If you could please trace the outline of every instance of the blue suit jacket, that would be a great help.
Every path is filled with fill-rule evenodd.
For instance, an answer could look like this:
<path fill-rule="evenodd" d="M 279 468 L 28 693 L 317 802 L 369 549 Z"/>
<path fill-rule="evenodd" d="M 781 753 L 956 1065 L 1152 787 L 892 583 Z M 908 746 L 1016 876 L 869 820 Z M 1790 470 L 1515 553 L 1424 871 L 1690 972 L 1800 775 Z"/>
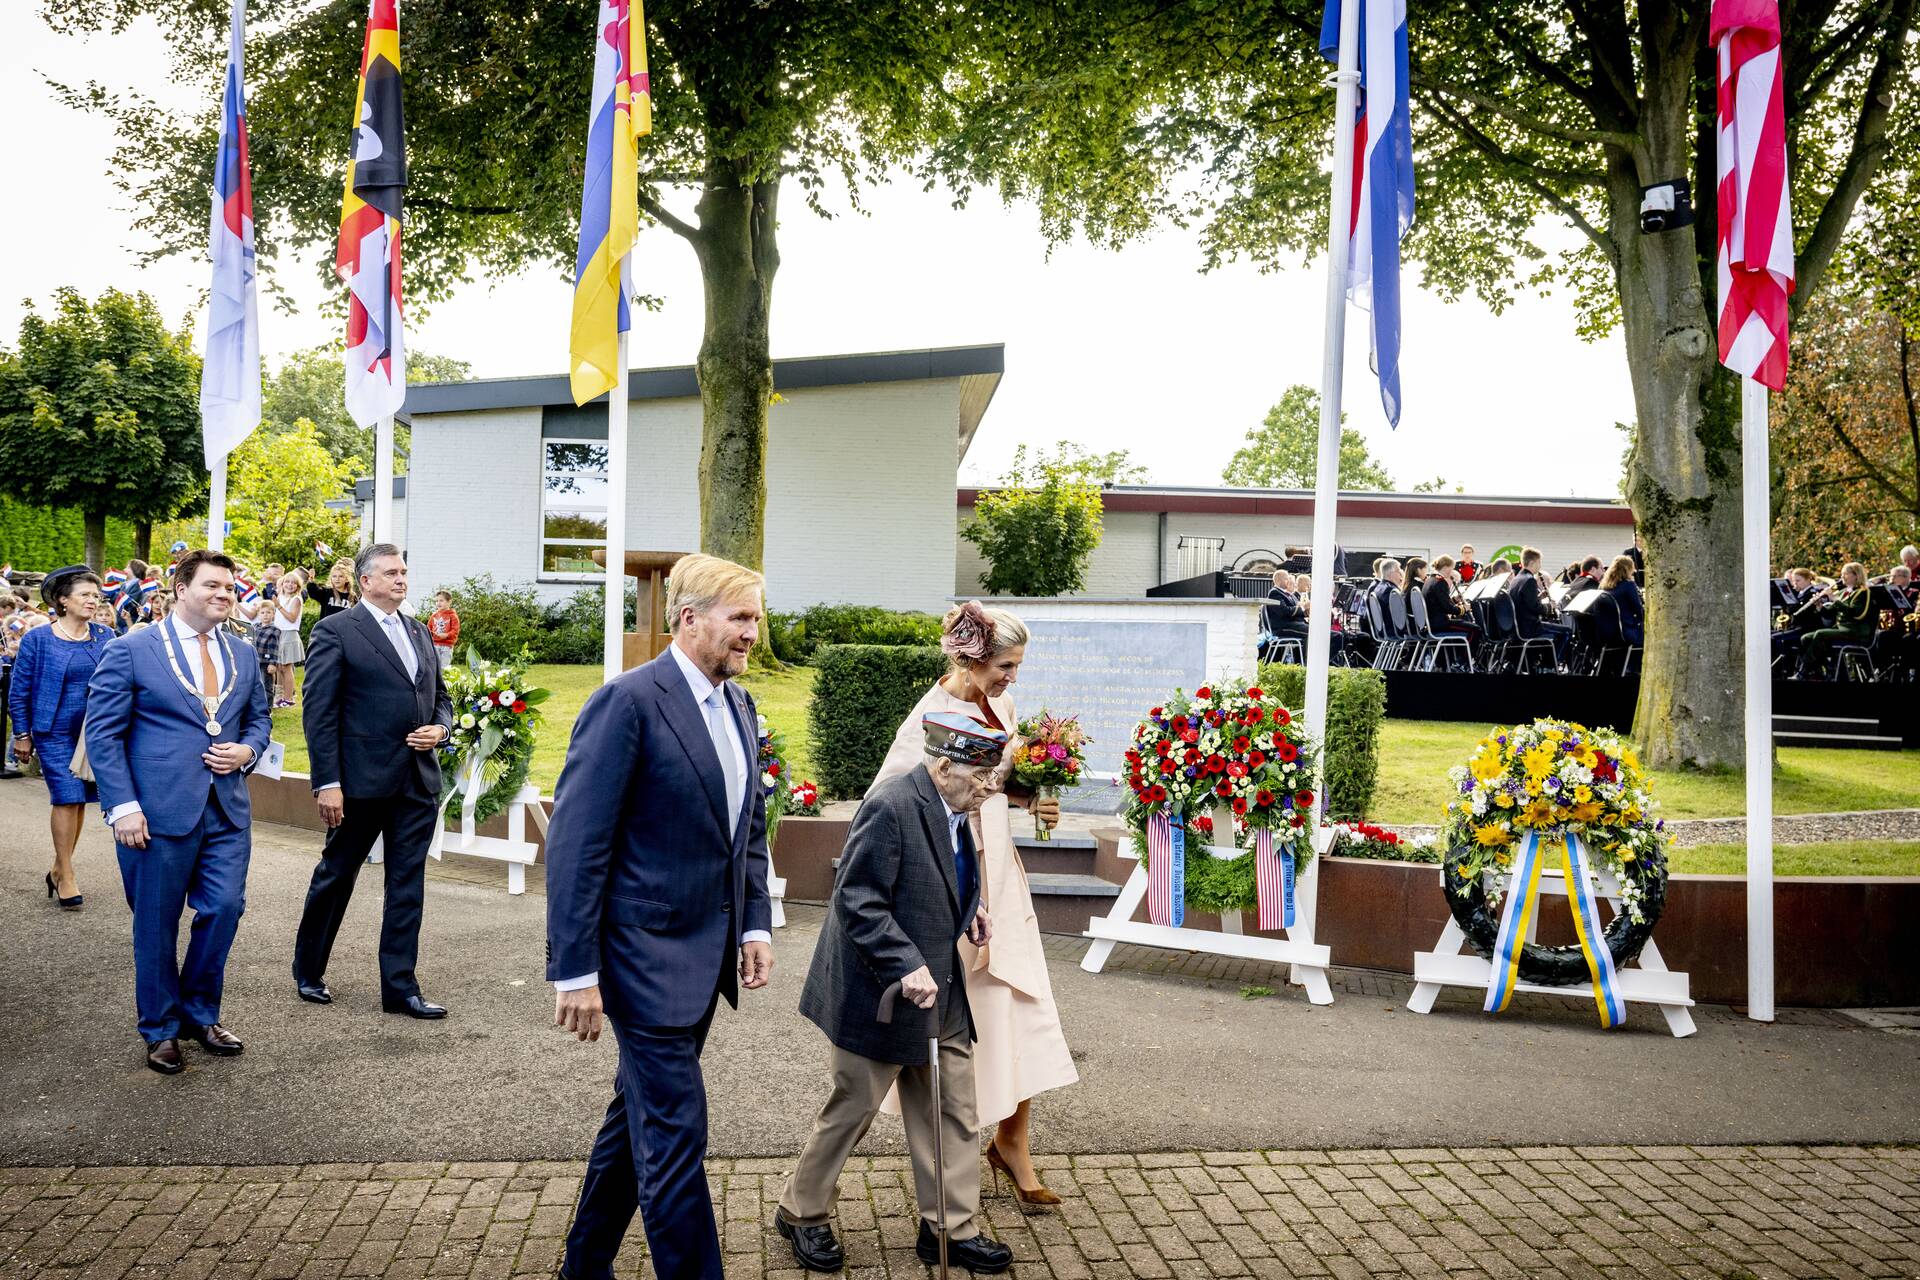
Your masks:
<path fill-rule="evenodd" d="M 545 850 L 548 911 L 548 979 L 565 980 L 597 971 L 609 1014 L 645 1026 L 684 1027 L 701 1020 L 716 990 L 737 1004 L 735 957 L 743 931 L 771 929 L 764 797 L 757 778 L 757 717 L 751 700 L 731 680 L 724 685 L 750 768 L 736 833 L 728 837 L 724 779 L 707 724 L 670 652 L 595 690 L 578 715 L 558 786 Z"/>
<path fill-rule="evenodd" d="M 177 681 L 165 651 L 167 628 L 161 624 L 108 643 L 88 687 L 86 742 L 103 810 L 109 812 L 128 801 L 138 801 L 152 835 L 183 836 L 199 828 L 209 797 L 215 797 L 230 822 L 245 828 L 251 820 L 246 775 L 265 752 L 271 735 L 270 704 L 250 647 L 228 634 L 226 651 L 234 682 L 219 712 L 220 734 L 209 737 L 201 704 Z M 216 776 L 200 757 L 213 742 L 245 744 L 254 752 L 247 770 Z"/>
<path fill-rule="evenodd" d="M 61 699 L 61 692 L 68 664 L 81 645 L 64 643 L 53 635 L 51 626 L 40 626 L 28 630 L 20 638 L 9 685 L 9 714 L 16 733 L 49 733 L 54 729 Z M 93 638 L 110 642 L 115 637 L 112 629 L 100 624 L 88 623 Z"/>

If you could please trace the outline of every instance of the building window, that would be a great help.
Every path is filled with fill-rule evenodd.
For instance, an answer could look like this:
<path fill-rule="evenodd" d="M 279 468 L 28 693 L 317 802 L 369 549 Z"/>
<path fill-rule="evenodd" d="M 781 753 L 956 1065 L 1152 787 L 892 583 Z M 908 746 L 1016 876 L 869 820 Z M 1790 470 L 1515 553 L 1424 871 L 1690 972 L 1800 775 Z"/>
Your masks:
<path fill-rule="evenodd" d="M 563 580 L 599 579 L 605 571 L 592 560 L 592 553 L 607 546 L 608 447 L 605 441 L 558 439 L 543 440 L 542 524 L 540 578 Z"/>

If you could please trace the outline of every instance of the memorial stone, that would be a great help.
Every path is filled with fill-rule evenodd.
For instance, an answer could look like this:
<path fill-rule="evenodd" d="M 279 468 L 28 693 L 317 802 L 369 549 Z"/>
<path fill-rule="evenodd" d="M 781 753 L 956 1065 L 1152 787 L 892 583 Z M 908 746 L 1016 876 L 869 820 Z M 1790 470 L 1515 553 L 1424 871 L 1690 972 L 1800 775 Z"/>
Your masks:
<path fill-rule="evenodd" d="M 1013 695 L 1021 716 L 1033 716 L 1044 708 L 1059 714 L 1077 714 L 1092 740 L 1087 752 L 1090 775 L 1082 786 L 1062 791 L 1062 806 L 1074 812 L 1111 814 L 1120 811 L 1126 793 L 1115 783 L 1123 768 L 1123 754 L 1141 717 L 1178 687 L 1190 692 L 1205 682 L 1209 626 L 1200 621 L 1105 620 L 1074 618 L 1028 620 L 1032 640 Z"/>

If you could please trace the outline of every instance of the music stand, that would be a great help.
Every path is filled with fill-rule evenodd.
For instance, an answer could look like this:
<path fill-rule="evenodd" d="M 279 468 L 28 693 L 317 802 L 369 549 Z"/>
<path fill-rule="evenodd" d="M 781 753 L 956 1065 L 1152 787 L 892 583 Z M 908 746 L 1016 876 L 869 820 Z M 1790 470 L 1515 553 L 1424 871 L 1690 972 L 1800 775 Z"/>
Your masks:
<path fill-rule="evenodd" d="M 1795 607 L 1790 580 L 1785 578 L 1777 578 L 1770 581 L 1770 609 L 1774 611 L 1792 611 Z"/>

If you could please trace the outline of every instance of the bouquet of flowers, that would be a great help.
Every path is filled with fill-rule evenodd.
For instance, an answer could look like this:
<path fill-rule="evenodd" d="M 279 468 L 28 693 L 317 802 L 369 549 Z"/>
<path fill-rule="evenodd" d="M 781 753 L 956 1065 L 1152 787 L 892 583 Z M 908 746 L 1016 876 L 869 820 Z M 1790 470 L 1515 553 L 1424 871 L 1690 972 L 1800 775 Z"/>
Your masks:
<path fill-rule="evenodd" d="M 1090 741 L 1076 716 L 1058 717 L 1044 709 L 1038 717 L 1020 722 L 1017 729 L 1019 741 L 1014 753 L 1014 776 L 1021 783 L 1035 789 L 1036 797 L 1054 794 L 1059 788 L 1079 785 L 1085 766 L 1085 746 Z M 1051 840 L 1051 828 L 1035 815 L 1035 837 L 1042 841 Z"/>
<path fill-rule="evenodd" d="M 440 803 L 443 811 L 457 792 L 470 798 L 477 792 L 473 816 L 480 822 L 505 809 L 526 781 L 535 745 L 535 728 L 540 722 L 539 705 L 549 697 L 549 690 L 527 686 L 525 657 L 503 664 L 488 663 L 469 646 L 465 666 L 450 666 L 444 675 L 454 714 L 451 734 L 441 748 L 451 766 L 444 770 Z"/>
<path fill-rule="evenodd" d="M 756 762 L 766 813 L 766 832 L 768 847 L 772 849 L 780 819 L 787 811 L 787 801 L 791 786 L 791 776 L 785 760 L 785 746 L 783 736 L 771 727 L 765 716 L 759 716 L 757 725 L 758 743 Z"/>
<path fill-rule="evenodd" d="M 817 784 L 810 780 L 802 780 L 795 783 L 788 795 L 786 806 L 786 814 L 793 816 L 817 817 L 821 811 L 821 799 Z"/>
<path fill-rule="evenodd" d="M 1574 833 L 1621 884 L 1623 911 L 1638 924 L 1646 883 L 1664 877 L 1665 847 L 1673 841 L 1657 817 L 1648 781 L 1632 748 L 1614 733 L 1564 721 L 1543 719 L 1495 732 L 1481 740 L 1469 762 L 1448 771 L 1456 792 L 1447 807 L 1442 832 L 1446 846 L 1457 853 L 1462 883 L 1478 881 L 1485 871 L 1503 871 L 1513 864 L 1516 846 L 1531 832 Z M 1489 903 L 1499 902 L 1498 887 L 1489 893 Z"/>

